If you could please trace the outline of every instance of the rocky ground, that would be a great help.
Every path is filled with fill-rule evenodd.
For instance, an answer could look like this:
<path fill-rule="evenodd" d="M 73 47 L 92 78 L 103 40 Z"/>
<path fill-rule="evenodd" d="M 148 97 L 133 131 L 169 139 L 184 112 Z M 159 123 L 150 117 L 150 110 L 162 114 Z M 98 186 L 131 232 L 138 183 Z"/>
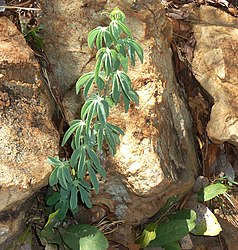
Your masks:
<path fill-rule="evenodd" d="M 146 57 L 146 64 L 137 68 L 132 75 L 133 80 L 140 95 L 143 108 L 139 116 L 136 108 L 128 116 L 118 119 L 119 110 L 115 110 L 112 120 L 128 131 L 122 141 L 122 146 L 114 160 L 108 157 L 105 164 L 109 172 L 108 179 L 99 195 L 92 198 L 94 206 L 91 212 L 80 205 L 80 214 L 70 219 L 68 223 L 94 223 L 106 234 L 111 244 L 111 249 L 139 249 L 136 245 L 127 242 L 133 241 L 140 234 L 144 224 L 156 213 L 169 196 L 191 190 L 194 183 L 193 172 L 212 181 L 222 173 L 236 178 L 238 170 L 237 160 L 238 130 L 238 82 L 237 67 L 238 37 L 237 1 L 178 1 L 164 1 L 153 9 L 159 19 L 143 18 L 149 14 L 145 11 L 138 17 L 132 13 L 129 19 L 129 25 L 136 30 L 142 30 L 135 35 L 143 44 Z M 9 141 L 17 141 L 20 137 L 29 138 L 30 142 L 11 149 L 13 159 L 7 161 L 13 162 L 17 159 L 17 164 L 23 164 L 18 175 L 25 176 L 13 184 L 20 190 L 29 184 L 27 175 L 23 175 L 25 158 L 30 156 L 39 163 L 33 166 L 39 170 L 43 161 L 49 153 L 58 150 L 58 132 L 61 136 L 67 125 L 67 121 L 71 120 L 77 113 L 82 99 L 72 94 L 72 87 L 79 74 L 90 69 L 92 55 L 86 49 L 84 38 L 88 29 L 106 20 L 99 20 L 97 15 L 92 14 L 94 10 L 100 11 L 107 1 L 100 1 L 95 5 L 87 1 L 78 1 L 75 5 L 68 3 L 67 8 L 59 3 L 44 1 L 0 1 L 0 5 L 7 4 L 10 8 L 0 8 L 0 26 L 7 23 L 0 31 L 13 38 L 17 32 L 12 23 L 26 36 L 28 32 L 38 27 L 42 22 L 46 25 L 40 33 L 40 38 L 29 37 L 29 43 L 35 52 L 28 49 L 22 36 L 14 39 L 20 43 L 20 50 L 15 50 L 19 45 L 12 43 L 12 48 L 5 54 L 15 51 L 14 61 L 9 79 L 10 83 L 19 69 L 15 66 L 20 57 L 28 56 L 22 60 L 34 67 L 44 80 L 44 95 L 39 95 L 40 84 L 36 81 L 32 88 L 28 86 L 36 76 L 22 74 L 20 79 L 28 87 L 28 92 L 21 92 L 23 86 L 18 84 L 10 92 L 6 90 L 11 84 L 0 85 L 0 107 L 5 115 L 12 114 L 14 121 L 18 119 L 19 127 L 11 126 L 19 132 Z M 0 211 L 4 220 L 3 227 L 15 233 L 9 225 L 17 220 L 21 228 L 23 216 L 26 229 L 23 234 L 9 249 L 44 249 L 39 243 L 36 233 L 36 228 L 42 228 L 46 220 L 44 205 L 45 188 L 34 194 L 30 209 L 19 217 L 14 216 L 14 209 L 6 213 L 5 208 L 22 200 L 47 183 L 49 165 L 44 168 L 46 172 L 31 170 L 31 164 L 27 168 L 34 183 L 31 171 L 41 177 L 29 192 L 20 197 L 17 190 L 12 190 L 9 196 L 14 200 L 5 199 L 6 203 Z M 188 246 L 184 242 L 183 249 L 237 249 L 238 237 L 237 231 L 238 223 L 236 188 L 231 193 L 231 202 L 225 199 L 221 201 L 223 205 L 216 203 L 211 207 L 216 213 L 223 230 L 218 237 L 191 237 Z M 33 154 L 24 155 L 24 149 L 36 143 L 32 138 L 42 138 L 45 147 L 29 150 Z M 80 13 L 82 19 L 76 28 L 72 23 L 79 18 L 71 13 L 77 8 L 82 6 L 87 10 Z M 192 195 L 191 193 L 175 205 L 175 209 L 184 208 Z M 151 141 L 159 147 L 161 157 L 158 161 L 157 154 L 150 150 Z M 47 103 L 49 98 L 58 111 L 53 113 L 52 109 L 47 110 L 42 103 Z M 13 185 L 9 181 L 0 184 L 7 190 Z M 130 13 L 125 6 L 128 1 L 117 1 Z M 61 155 L 66 156 L 70 153 L 65 149 L 61 150 Z M 9 127 L 10 121 L 4 121 L 6 131 Z M 1 133 L 3 142 L 9 132 Z M 8 109 L 13 103 L 15 108 L 11 113 Z M 141 7 L 135 4 L 134 7 L 137 12 Z M 76 32 L 78 29 L 82 31 L 79 38 Z M 33 120 L 39 121 L 32 129 Z M 20 147 L 22 159 L 17 156 Z M 54 125 L 49 120 L 52 115 L 54 119 Z M 181 172 L 175 170 L 177 166 L 181 166 Z M 2 57 L 1 65 L 8 59 Z M 168 19 L 163 17 L 164 8 Z M 161 121 L 156 127 L 156 118 Z M 125 148 L 130 157 L 125 157 Z M 168 192 L 164 197 L 157 195 Z M 181 121 L 186 121 L 183 129 Z M 137 21 L 140 28 L 134 26 Z M 36 61 L 36 57 L 40 66 L 36 66 Z M 44 47 L 40 47 L 43 40 Z M 30 108 L 34 102 L 34 109 Z M 154 96 L 153 92 L 160 93 Z M 160 75 L 159 81 L 156 74 Z M 171 177 L 171 172 L 176 175 Z"/>

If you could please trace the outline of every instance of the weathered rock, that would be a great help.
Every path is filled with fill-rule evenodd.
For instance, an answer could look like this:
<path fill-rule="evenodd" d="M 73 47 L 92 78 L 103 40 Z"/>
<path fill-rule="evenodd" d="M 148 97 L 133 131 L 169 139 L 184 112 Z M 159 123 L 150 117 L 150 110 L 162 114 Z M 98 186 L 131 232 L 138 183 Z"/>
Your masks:
<path fill-rule="evenodd" d="M 116 212 L 117 218 L 126 220 L 127 226 L 115 233 L 126 243 L 133 233 L 128 229 L 128 225 L 136 224 L 156 213 L 168 197 L 185 193 L 193 186 L 197 162 L 192 133 L 192 121 L 176 82 L 173 71 L 170 48 L 171 36 L 171 25 L 166 18 L 163 8 L 159 1 L 96 1 L 66 1 L 59 3 L 55 1 L 47 1 L 41 0 L 45 14 L 41 19 L 45 26 L 45 33 L 46 51 L 64 91 L 72 88 L 79 76 L 91 69 L 93 65 L 92 57 L 95 55 L 95 51 L 90 51 L 86 44 L 87 33 L 94 27 L 108 23 L 108 19 L 100 14 L 104 11 L 111 11 L 115 6 L 119 6 L 125 13 L 127 17 L 127 24 L 135 37 L 144 48 L 145 62 L 142 66 L 139 62 L 136 67 L 130 69 L 130 75 L 133 83 L 140 96 L 140 107 L 132 106 L 129 112 L 125 114 L 122 107 L 114 108 L 110 120 L 125 130 L 125 136 L 121 138 L 121 144 L 115 158 L 107 158 L 105 163 L 108 174 L 100 194 L 93 199 L 94 204 L 102 203 L 108 206 L 111 212 Z M 107 198 L 109 193 L 111 197 Z"/>
<path fill-rule="evenodd" d="M 40 79 L 40 69 L 33 52 L 26 43 L 24 38 L 13 24 L 5 17 L 1 17 L 0 22 L 0 128 L 0 213 L 0 246 L 6 241 L 11 239 L 21 228 L 21 224 L 24 216 L 24 211 L 22 205 L 26 208 L 25 204 L 27 199 L 36 191 L 43 186 L 47 184 L 48 177 L 52 167 L 46 162 L 47 156 L 57 154 L 59 137 L 51 121 L 52 112 L 50 108 L 51 103 L 47 92 Z"/>
<path fill-rule="evenodd" d="M 238 79 L 237 70 L 238 60 L 237 56 L 238 48 L 238 19 L 233 17 L 226 13 L 216 8 L 207 6 L 201 6 L 200 8 L 198 24 L 194 24 L 194 33 L 196 40 L 196 45 L 192 65 L 195 76 L 207 92 L 211 95 L 214 100 L 214 104 L 211 113 L 210 120 L 207 126 L 207 132 L 210 139 L 216 143 L 221 143 L 226 141 L 237 146 L 238 142 Z"/>

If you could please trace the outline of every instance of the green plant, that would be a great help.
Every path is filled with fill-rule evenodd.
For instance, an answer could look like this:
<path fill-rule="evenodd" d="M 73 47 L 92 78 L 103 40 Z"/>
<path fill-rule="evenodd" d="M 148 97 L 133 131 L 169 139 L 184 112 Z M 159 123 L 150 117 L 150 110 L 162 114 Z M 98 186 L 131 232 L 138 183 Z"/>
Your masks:
<path fill-rule="evenodd" d="M 52 188 L 52 193 L 46 202 L 48 206 L 54 206 L 54 210 L 58 211 L 57 216 L 60 220 L 64 219 L 68 210 L 76 214 L 78 206 L 78 192 L 82 201 L 89 209 L 92 205 L 90 201 L 90 192 L 94 189 L 95 193 L 99 193 L 99 183 L 98 174 L 105 178 L 106 172 L 101 163 L 99 156 L 103 149 L 103 145 L 107 144 L 110 151 L 113 155 L 116 153 L 116 148 L 120 141 L 118 136 L 123 135 L 123 131 L 115 125 L 108 122 L 111 107 L 118 104 L 121 98 L 123 100 L 125 112 L 129 109 L 131 101 L 139 105 L 139 96 L 133 88 L 131 80 L 127 74 L 129 62 L 134 66 L 136 54 L 143 64 L 143 50 L 132 37 L 131 32 L 125 24 L 125 14 L 116 7 L 109 15 L 111 21 L 107 27 L 98 27 L 92 30 L 88 35 L 88 45 L 92 50 L 94 46 L 97 49 L 95 70 L 85 74 L 79 78 L 76 84 L 76 94 L 83 88 L 83 94 L 86 100 L 82 108 L 80 118 L 72 121 L 62 140 L 62 147 L 67 141 L 72 139 L 71 144 L 73 151 L 70 159 L 65 160 L 61 160 L 57 157 L 49 157 L 48 162 L 55 167 L 49 178 L 49 184 Z M 95 86 L 95 91 L 91 90 L 93 85 Z"/>
<path fill-rule="evenodd" d="M 164 207 L 161 208 L 156 216 L 157 220 L 158 221 L 147 224 L 141 235 L 136 242 L 141 248 L 150 247 L 162 247 L 169 250 L 172 249 L 181 249 L 178 241 L 188 234 L 191 233 L 195 235 L 206 236 L 215 236 L 219 234 L 222 230 L 220 225 L 216 217 L 210 210 L 207 206 L 201 203 L 207 202 L 214 199 L 214 198 L 218 198 L 222 195 L 229 198 L 227 192 L 229 188 L 228 184 L 231 185 L 231 183 L 226 176 L 215 181 L 217 183 L 213 183 L 205 187 L 194 195 L 198 200 L 193 202 L 192 209 L 184 209 L 171 214 L 171 211 L 169 215 L 170 208 L 178 201 L 176 197 L 170 197 Z M 232 182 L 234 186 L 237 182 Z"/>
<path fill-rule="evenodd" d="M 182 210 L 175 213 L 169 216 L 165 222 L 158 225 L 157 223 L 151 223 L 146 226 L 140 237 L 137 241 L 141 248 L 148 247 L 146 246 L 153 247 L 157 247 L 161 246 L 165 249 L 181 249 L 179 245 L 178 240 L 179 240 L 190 232 L 195 228 L 196 214 L 193 210 Z"/>
<path fill-rule="evenodd" d="M 89 225 L 85 224 L 75 225 L 70 225 L 69 227 L 65 228 L 62 227 L 58 229 L 57 226 L 57 215 L 59 211 L 56 211 L 50 215 L 48 220 L 42 231 L 38 230 L 37 231 L 38 236 L 43 246 L 58 245 L 59 249 L 80 250 L 80 249 L 84 250 L 88 250 L 92 249 L 97 250 L 106 250 L 109 246 L 106 238 L 96 227 Z M 53 248 L 48 248 L 51 249 Z"/>
<path fill-rule="evenodd" d="M 41 36 L 40 37 L 39 33 L 43 28 L 44 30 L 44 25 L 40 24 L 40 25 L 36 27 L 31 29 L 28 31 L 22 32 L 25 33 L 24 36 L 27 42 L 31 43 L 33 47 L 37 50 L 42 49 L 43 45 L 43 40 Z M 25 29 L 27 29 L 26 27 Z"/>

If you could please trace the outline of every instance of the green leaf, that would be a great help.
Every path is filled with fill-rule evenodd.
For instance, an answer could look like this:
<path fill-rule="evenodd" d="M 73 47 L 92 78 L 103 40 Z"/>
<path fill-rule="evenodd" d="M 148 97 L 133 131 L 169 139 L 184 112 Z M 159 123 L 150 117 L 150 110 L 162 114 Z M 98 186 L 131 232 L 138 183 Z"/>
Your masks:
<path fill-rule="evenodd" d="M 84 131 L 85 123 L 84 121 L 80 121 L 80 124 L 76 131 L 74 139 L 75 143 L 76 149 L 79 149 L 81 145 L 81 141 L 83 136 Z M 73 146 L 72 148 L 74 149 Z"/>
<path fill-rule="evenodd" d="M 131 64 L 134 68 L 135 64 L 135 52 L 134 47 L 133 47 L 129 44 L 127 44 L 128 48 L 128 55 L 129 55 L 131 62 Z"/>
<path fill-rule="evenodd" d="M 110 14 L 110 19 L 113 20 L 121 20 L 119 21 L 124 22 L 126 18 L 124 13 L 117 7 L 116 6 Z"/>
<path fill-rule="evenodd" d="M 117 20 L 117 23 L 121 31 L 122 31 L 128 35 L 130 37 L 131 37 L 131 33 L 127 26 L 122 22 L 119 20 Z"/>
<path fill-rule="evenodd" d="M 181 250 L 181 248 L 178 242 L 172 242 L 174 243 L 170 243 L 162 246 L 163 249 L 166 250 Z"/>
<path fill-rule="evenodd" d="M 156 230 L 156 239 L 150 242 L 149 246 L 151 247 L 167 245 L 168 243 L 172 243 L 177 241 L 179 240 L 189 233 L 195 226 L 194 214 L 195 212 L 191 210 L 191 215 L 190 219 L 178 219 L 169 221 L 158 226 Z"/>
<path fill-rule="evenodd" d="M 96 174 L 93 169 L 90 165 L 89 163 L 88 165 L 88 171 L 90 178 L 92 184 L 96 194 L 98 194 L 99 190 L 99 184 Z"/>
<path fill-rule="evenodd" d="M 102 149 L 103 141 L 103 136 L 104 138 L 103 134 L 103 130 L 104 129 L 100 128 L 97 133 L 97 137 L 98 149 L 99 153 Z"/>
<path fill-rule="evenodd" d="M 109 31 L 115 42 L 117 42 L 117 40 L 120 36 L 120 32 L 118 23 L 116 23 L 118 22 L 114 20 L 110 22 L 109 27 Z"/>
<path fill-rule="evenodd" d="M 87 116 L 86 123 L 86 133 L 89 134 L 90 126 L 92 120 L 95 115 L 96 107 L 95 103 L 92 103 L 94 104 L 90 106 Z"/>
<path fill-rule="evenodd" d="M 58 158 L 58 157 L 53 158 L 55 157 L 48 157 L 47 160 L 48 163 L 52 165 L 60 165 L 61 163 L 61 162 Z"/>
<path fill-rule="evenodd" d="M 99 77 L 99 73 L 102 67 L 103 63 L 103 59 L 105 55 L 104 52 L 105 54 L 105 48 L 101 48 L 97 53 L 96 58 L 97 60 L 95 68 L 95 80 L 98 85 Z"/>
<path fill-rule="evenodd" d="M 93 45 L 97 36 L 101 31 L 101 26 L 100 26 L 98 27 L 97 27 L 89 32 L 88 37 L 88 44 L 89 48 L 91 48 L 92 50 L 93 46 Z"/>
<path fill-rule="evenodd" d="M 103 177 L 106 178 L 106 171 L 101 165 L 96 167 L 95 165 L 95 168 L 98 173 Z"/>
<path fill-rule="evenodd" d="M 156 223 L 151 223 L 147 225 L 146 226 L 144 230 L 143 230 L 142 234 L 138 240 L 135 242 L 140 245 L 141 249 L 142 248 L 148 247 L 147 246 L 150 242 L 156 238 L 156 233 L 155 231 L 158 226 Z"/>
<path fill-rule="evenodd" d="M 78 202 L 78 195 L 77 197 L 78 192 L 77 187 L 74 185 L 73 184 L 71 188 L 70 203 L 70 208 L 71 210 L 75 210 L 77 208 Z"/>
<path fill-rule="evenodd" d="M 131 100 L 136 103 L 136 105 L 140 106 L 139 105 L 139 97 L 137 93 L 135 92 L 137 91 L 131 90 L 128 92 L 128 95 L 130 99 Z"/>
<path fill-rule="evenodd" d="M 69 202 L 65 200 L 61 200 L 55 205 L 55 209 L 58 210 L 59 208 L 59 212 L 57 216 L 60 219 L 58 220 L 63 220 L 66 216 L 67 212 L 69 208 Z"/>
<path fill-rule="evenodd" d="M 78 123 L 71 125 L 69 129 L 68 129 L 64 135 L 64 137 L 63 137 L 61 146 L 63 147 L 70 137 L 72 135 L 79 125 Z"/>
<path fill-rule="evenodd" d="M 102 48 L 102 31 L 100 31 L 97 36 L 96 39 L 96 46 L 98 50 Z"/>
<path fill-rule="evenodd" d="M 112 38 L 110 32 L 109 33 L 108 28 L 103 34 L 104 40 L 106 47 L 109 47 L 107 48 L 111 47 L 112 43 Z"/>
<path fill-rule="evenodd" d="M 143 50 L 135 40 L 131 39 L 129 41 L 130 44 L 133 48 L 137 54 L 142 64 L 143 62 Z"/>
<path fill-rule="evenodd" d="M 98 157 L 96 153 L 89 147 L 87 147 L 87 152 L 94 165 L 97 167 L 98 166 L 100 166 L 100 162 Z"/>
<path fill-rule="evenodd" d="M 86 84 L 87 84 L 90 79 L 94 79 L 95 75 L 95 73 L 93 72 L 89 72 L 83 75 L 77 80 L 76 85 L 76 93 L 78 94 L 81 88 Z"/>
<path fill-rule="evenodd" d="M 59 192 L 55 192 L 47 199 L 46 204 L 49 206 L 51 206 L 55 204 L 59 201 L 60 197 L 60 196 Z"/>
<path fill-rule="evenodd" d="M 62 171 L 63 174 L 65 179 L 67 182 L 67 183 L 71 183 L 72 181 L 72 177 L 70 173 L 70 169 L 68 167 L 64 167 Z"/>
<path fill-rule="evenodd" d="M 82 186 L 80 184 L 79 188 L 81 199 L 83 203 L 85 203 L 88 208 L 92 208 L 92 204 L 89 199 L 90 195 L 88 191 Z"/>
<path fill-rule="evenodd" d="M 209 208 L 202 204 L 197 203 L 196 206 L 196 210 L 195 210 L 197 215 L 196 224 L 195 228 L 191 231 L 191 233 L 196 235 L 213 236 L 217 236 L 222 230 L 222 229 L 217 219 L 213 213 L 209 210 Z"/>
<path fill-rule="evenodd" d="M 70 193 L 70 188 L 64 189 L 65 188 L 60 188 L 60 194 L 61 200 L 66 200 L 64 201 L 68 200 Z"/>
<path fill-rule="evenodd" d="M 112 80 L 112 97 L 115 103 L 118 103 L 120 95 L 119 79 L 118 78 L 117 74 L 114 74 Z"/>
<path fill-rule="evenodd" d="M 57 179 L 58 174 L 57 171 L 58 173 L 58 168 L 56 167 L 51 173 L 49 179 L 49 184 L 51 187 L 57 184 L 58 182 L 58 177 Z"/>
<path fill-rule="evenodd" d="M 85 98 L 86 97 L 87 97 L 89 90 L 90 90 L 95 79 L 94 77 L 93 77 L 89 79 L 86 84 L 84 88 L 83 94 Z"/>
<path fill-rule="evenodd" d="M 74 169 L 76 166 L 81 152 L 81 149 L 78 149 L 74 150 L 72 155 L 71 158 L 71 165 Z"/>
<path fill-rule="evenodd" d="M 110 123 L 107 123 L 107 127 L 113 131 L 119 134 L 124 135 L 124 131 L 117 126 Z"/>
<path fill-rule="evenodd" d="M 190 220 L 195 221 L 196 219 L 196 212 L 194 210 L 188 209 L 183 209 L 179 211 L 176 211 L 176 213 L 169 216 L 168 217 L 169 220 Z"/>
<path fill-rule="evenodd" d="M 109 246 L 106 238 L 105 237 L 96 227 L 89 225 L 79 224 L 81 225 L 73 225 L 66 229 L 61 228 L 59 231 L 64 242 L 70 249 L 81 250 L 106 250 Z"/>
<path fill-rule="evenodd" d="M 59 210 L 58 210 L 54 212 L 49 215 L 47 222 L 44 227 L 45 230 L 47 227 L 51 228 L 58 222 L 57 215 L 59 212 Z"/>
<path fill-rule="evenodd" d="M 102 103 L 98 103 L 97 108 L 97 113 L 99 120 L 103 127 L 106 123 L 106 119 L 107 119 L 106 113 L 104 107 Z"/>
<path fill-rule="evenodd" d="M 130 100 L 124 93 L 123 91 L 122 93 L 123 99 L 125 112 L 127 113 L 129 109 L 130 105 Z"/>
<path fill-rule="evenodd" d="M 198 201 L 202 202 L 207 201 L 208 201 L 219 195 L 224 194 L 227 192 L 228 188 L 223 184 L 219 183 L 214 183 L 216 184 L 212 184 L 206 187 L 201 191 L 197 194 Z"/>
<path fill-rule="evenodd" d="M 114 154 L 115 156 L 116 150 L 116 143 L 114 139 L 111 131 L 107 129 L 105 132 L 106 141 L 107 141 L 109 148 L 113 156 Z"/>
<path fill-rule="evenodd" d="M 99 75 L 98 79 L 96 83 L 98 87 L 99 90 L 103 90 L 105 86 L 105 84 L 103 78 Z"/>
<path fill-rule="evenodd" d="M 77 177 L 79 178 L 83 178 L 85 174 L 86 168 L 85 170 L 85 166 L 86 152 L 84 146 L 81 151 L 80 159 L 78 163 Z"/>
<path fill-rule="evenodd" d="M 81 118 L 84 120 L 86 117 L 88 112 L 92 105 L 93 106 L 94 105 L 93 101 L 90 99 L 88 99 L 84 104 L 81 111 Z"/>
<path fill-rule="evenodd" d="M 120 54 L 120 55 L 119 59 L 123 69 L 125 72 L 126 74 L 128 71 L 128 58 L 123 56 L 123 55 Z"/>

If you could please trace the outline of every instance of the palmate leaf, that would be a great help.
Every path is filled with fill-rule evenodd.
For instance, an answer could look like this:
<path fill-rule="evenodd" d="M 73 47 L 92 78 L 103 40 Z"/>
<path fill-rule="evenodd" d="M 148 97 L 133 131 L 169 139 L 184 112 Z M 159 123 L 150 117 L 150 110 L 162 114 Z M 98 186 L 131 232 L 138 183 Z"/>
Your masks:
<path fill-rule="evenodd" d="M 129 44 L 132 49 L 133 47 L 133 51 L 135 51 L 139 58 L 141 63 L 143 63 L 143 49 L 141 47 L 135 40 L 128 38 L 128 44 Z"/>
<path fill-rule="evenodd" d="M 62 187 L 66 190 L 68 189 L 68 183 L 71 183 L 72 182 L 72 178 L 70 174 L 69 167 L 67 166 L 62 166 L 64 167 L 59 167 L 58 171 L 57 172 L 57 177 L 59 182 Z"/>
<path fill-rule="evenodd" d="M 106 48 L 102 47 L 98 52 L 96 56 L 97 60 L 95 70 L 95 79 L 97 83 L 99 80 L 99 73 L 103 66 L 105 73 L 105 75 L 108 76 L 114 71 L 115 71 L 119 68 L 120 64 L 120 62 L 118 58 L 118 53 L 113 49 Z"/>
<path fill-rule="evenodd" d="M 103 27 L 99 26 L 89 32 L 88 37 L 88 44 L 89 48 L 90 48 L 92 49 L 96 38 L 99 33 L 101 32 L 101 28 Z"/>
<path fill-rule="evenodd" d="M 110 19 L 113 20 L 121 20 L 119 21 L 124 22 L 126 18 L 125 14 L 117 7 L 116 6 L 110 14 Z"/>
<path fill-rule="evenodd" d="M 117 41 L 120 37 L 121 33 L 125 33 L 127 36 L 131 37 L 131 33 L 127 26 L 122 22 L 119 20 L 112 20 L 109 25 L 109 31 L 114 40 L 114 42 L 118 42 Z"/>
<path fill-rule="evenodd" d="M 88 38 L 88 44 L 89 48 L 93 48 L 94 43 L 96 43 L 96 45 L 97 49 L 98 49 L 102 48 L 103 44 L 103 42 L 105 43 L 106 47 L 110 47 L 112 44 L 112 38 L 110 33 L 107 27 L 98 26 L 98 27 L 94 29 L 89 33 Z"/>

